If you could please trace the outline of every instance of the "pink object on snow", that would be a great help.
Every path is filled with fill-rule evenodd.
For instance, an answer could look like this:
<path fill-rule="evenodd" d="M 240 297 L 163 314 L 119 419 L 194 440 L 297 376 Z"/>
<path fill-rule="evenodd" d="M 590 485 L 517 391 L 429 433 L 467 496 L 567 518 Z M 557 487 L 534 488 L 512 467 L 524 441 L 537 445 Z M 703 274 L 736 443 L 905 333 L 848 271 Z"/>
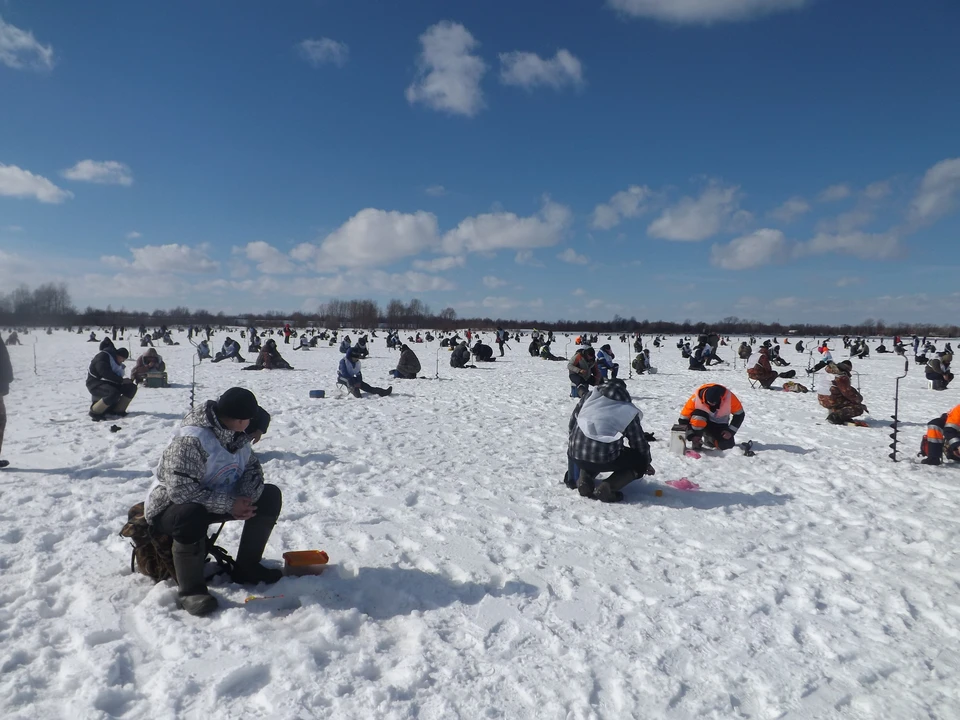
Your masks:
<path fill-rule="evenodd" d="M 676 489 L 687 491 L 693 491 L 701 489 L 699 485 L 690 481 L 685 477 L 676 480 L 666 481 L 666 485 L 670 486 Z"/>
<path fill-rule="evenodd" d="M 696 451 L 692 450 L 688 450 L 683 454 L 687 457 L 694 459 L 700 459 L 702 455 Z"/>

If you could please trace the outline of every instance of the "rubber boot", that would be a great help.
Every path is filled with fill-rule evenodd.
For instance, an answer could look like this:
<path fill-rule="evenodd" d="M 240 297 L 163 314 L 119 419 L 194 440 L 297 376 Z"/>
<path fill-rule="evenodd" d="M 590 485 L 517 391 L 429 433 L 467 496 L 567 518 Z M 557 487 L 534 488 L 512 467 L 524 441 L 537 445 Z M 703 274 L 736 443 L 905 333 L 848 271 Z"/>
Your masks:
<path fill-rule="evenodd" d="M 382 397 L 389 396 L 392 392 L 392 386 L 390 386 L 386 389 L 381 389 L 378 394 Z"/>
<path fill-rule="evenodd" d="M 620 491 L 636 478 L 636 472 L 630 468 L 617 471 L 610 475 L 607 479 L 600 483 L 595 492 L 595 497 L 602 502 L 612 503 L 622 501 L 625 495 Z"/>
<path fill-rule="evenodd" d="M 283 575 L 281 570 L 264 567 L 261 563 L 263 552 L 276 522 L 276 518 L 258 515 L 245 521 L 237 554 L 235 566 L 232 576 L 233 580 L 241 584 L 256 584 L 261 583 L 272 584 L 280 580 Z"/>
<path fill-rule="evenodd" d="M 593 497 L 594 493 L 596 476 L 581 469 L 577 483 L 577 488 L 580 495 L 588 498 Z"/>
<path fill-rule="evenodd" d="M 204 568 L 206 557 L 206 550 L 205 541 L 186 544 L 174 540 L 172 550 L 173 559 L 178 581 L 179 589 L 177 605 L 192 615 L 199 616 L 207 615 L 218 607 L 218 602 L 207 590 L 204 574 Z"/>
<path fill-rule="evenodd" d="M 103 399 L 99 399 L 94 403 L 92 404 L 89 415 L 94 421 L 101 421 L 105 419 L 105 414 L 111 407 L 105 403 Z"/>
<path fill-rule="evenodd" d="M 121 396 L 117 403 L 113 406 L 112 413 L 117 415 L 124 416 L 126 415 L 127 408 L 128 408 L 132 400 L 132 398 L 124 396 Z"/>

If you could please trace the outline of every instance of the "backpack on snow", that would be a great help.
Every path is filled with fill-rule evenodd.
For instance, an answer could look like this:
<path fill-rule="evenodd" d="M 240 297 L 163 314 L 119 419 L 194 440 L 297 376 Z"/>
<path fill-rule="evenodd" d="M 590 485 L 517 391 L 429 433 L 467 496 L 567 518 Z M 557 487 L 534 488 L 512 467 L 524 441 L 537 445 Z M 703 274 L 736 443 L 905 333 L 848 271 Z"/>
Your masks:
<path fill-rule="evenodd" d="M 172 551 L 173 540 L 171 536 L 155 533 L 151 529 L 144 516 L 144 503 L 140 502 L 131 507 L 128 512 L 128 519 L 118 535 L 131 539 L 132 547 L 130 572 L 137 571 L 159 583 L 170 578 L 177 583 Z M 223 523 L 214 535 L 206 538 L 207 555 L 212 555 L 222 571 L 232 572 L 235 560 L 223 549 L 215 544 L 224 525 Z"/>

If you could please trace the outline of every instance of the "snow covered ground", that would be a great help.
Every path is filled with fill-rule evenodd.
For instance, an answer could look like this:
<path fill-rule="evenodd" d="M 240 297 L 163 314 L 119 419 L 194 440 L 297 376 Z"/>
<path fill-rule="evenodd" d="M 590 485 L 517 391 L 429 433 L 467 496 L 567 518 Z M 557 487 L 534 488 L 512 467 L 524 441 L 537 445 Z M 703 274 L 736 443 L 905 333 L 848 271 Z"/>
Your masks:
<path fill-rule="evenodd" d="M 624 504 L 602 506 L 562 487 L 567 423 L 572 406 L 565 365 L 527 357 L 525 342 L 490 366 L 454 372 L 440 350 L 440 380 L 395 381 L 392 398 L 336 397 L 334 347 L 298 353 L 279 345 L 296 372 L 240 372 L 240 365 L 203 363 L 197 370 L 198 402 L 237 384 L 249 387 L 274 417 L 270 431 L 256 448 L 268 479 L 283 488 L 285 506 L 266 556 L 277 561 L 285 550 L 324 548 L 336 565 L 320 577 L 290 578 L 256 592 L 285 599 L 244 604 L 250 590 L 219 581 L 212 587 L 223 608 L 210 618 L 196 619 L 174 608 L 174 588 L 129 572 L 129 542 L 117 535 L 129 506 L 143 498 L 161 451 L 189 404 L 192 346 L 160 347 L 173 387 L 140 390 L 119 433 L 88 419 L 84 377 L 96 345 L 75 334 L 37 335 L 38 376 L 33 375 L 33 333 L 10 351 L 17 379 L 7 400 L 9 422 L 3 455 L 13 464 L 0 474 L 0 713 L 3 718 L 423 718 L 960 718 L 960 470 L 920 466 L 914 457 L 927 421 L 958 403 L 957 391 L 931 392 L 917 366 L 901 384 L 902 463 L 887 459 L 894 379 L 904 360 L 881 354 L 855 364 L 872 418 L 867 428 L 829 426 L 815 396 L 750 389 L 744 371 L 727 365 L 703 374 L 688 372 L 672 342 L 652 355 L 660 373 L 627 380 L 654 442 L 656 476 L 629 486 Z M 668 453 L 668 432 L 687 396 L 708 379 L 730 385 L 742 399 L 747 415 L 740 439 L 754 438 L 757 454 L 689 459 Z M 363 368 L 368 383 L 385 386 L 397 358 L 378 338 Z M 434 376 L 438 344 L 415 347 L 427 375 Z M 684 476 L 701 485 L 700 492 L 680 492 L 661 484 Z M 234 552 L 240 524 L 231 523 L 220 543 Z M 784 356 L 802 371 L 807 358 L 785 347 Z M 632 353 L 613 340 L 625 373 Z M 307 391 L 322 388 L 329 397 L 311 401 Z"/>

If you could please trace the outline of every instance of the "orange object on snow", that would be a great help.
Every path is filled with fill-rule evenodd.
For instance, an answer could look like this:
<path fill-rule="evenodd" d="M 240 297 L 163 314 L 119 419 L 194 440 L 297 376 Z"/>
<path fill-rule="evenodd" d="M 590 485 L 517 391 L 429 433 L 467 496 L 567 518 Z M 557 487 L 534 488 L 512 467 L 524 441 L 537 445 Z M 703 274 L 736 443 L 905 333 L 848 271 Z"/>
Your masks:
<path fill-rule="evenodd" d="M 325 551 L 310 550 L 306 551 L 292 551 L 284 553 L 283 556 L 285 562 L 284 573 L 290 576 L 315 575 L 320 574 L 329 561 L 329 556 Z"/>

